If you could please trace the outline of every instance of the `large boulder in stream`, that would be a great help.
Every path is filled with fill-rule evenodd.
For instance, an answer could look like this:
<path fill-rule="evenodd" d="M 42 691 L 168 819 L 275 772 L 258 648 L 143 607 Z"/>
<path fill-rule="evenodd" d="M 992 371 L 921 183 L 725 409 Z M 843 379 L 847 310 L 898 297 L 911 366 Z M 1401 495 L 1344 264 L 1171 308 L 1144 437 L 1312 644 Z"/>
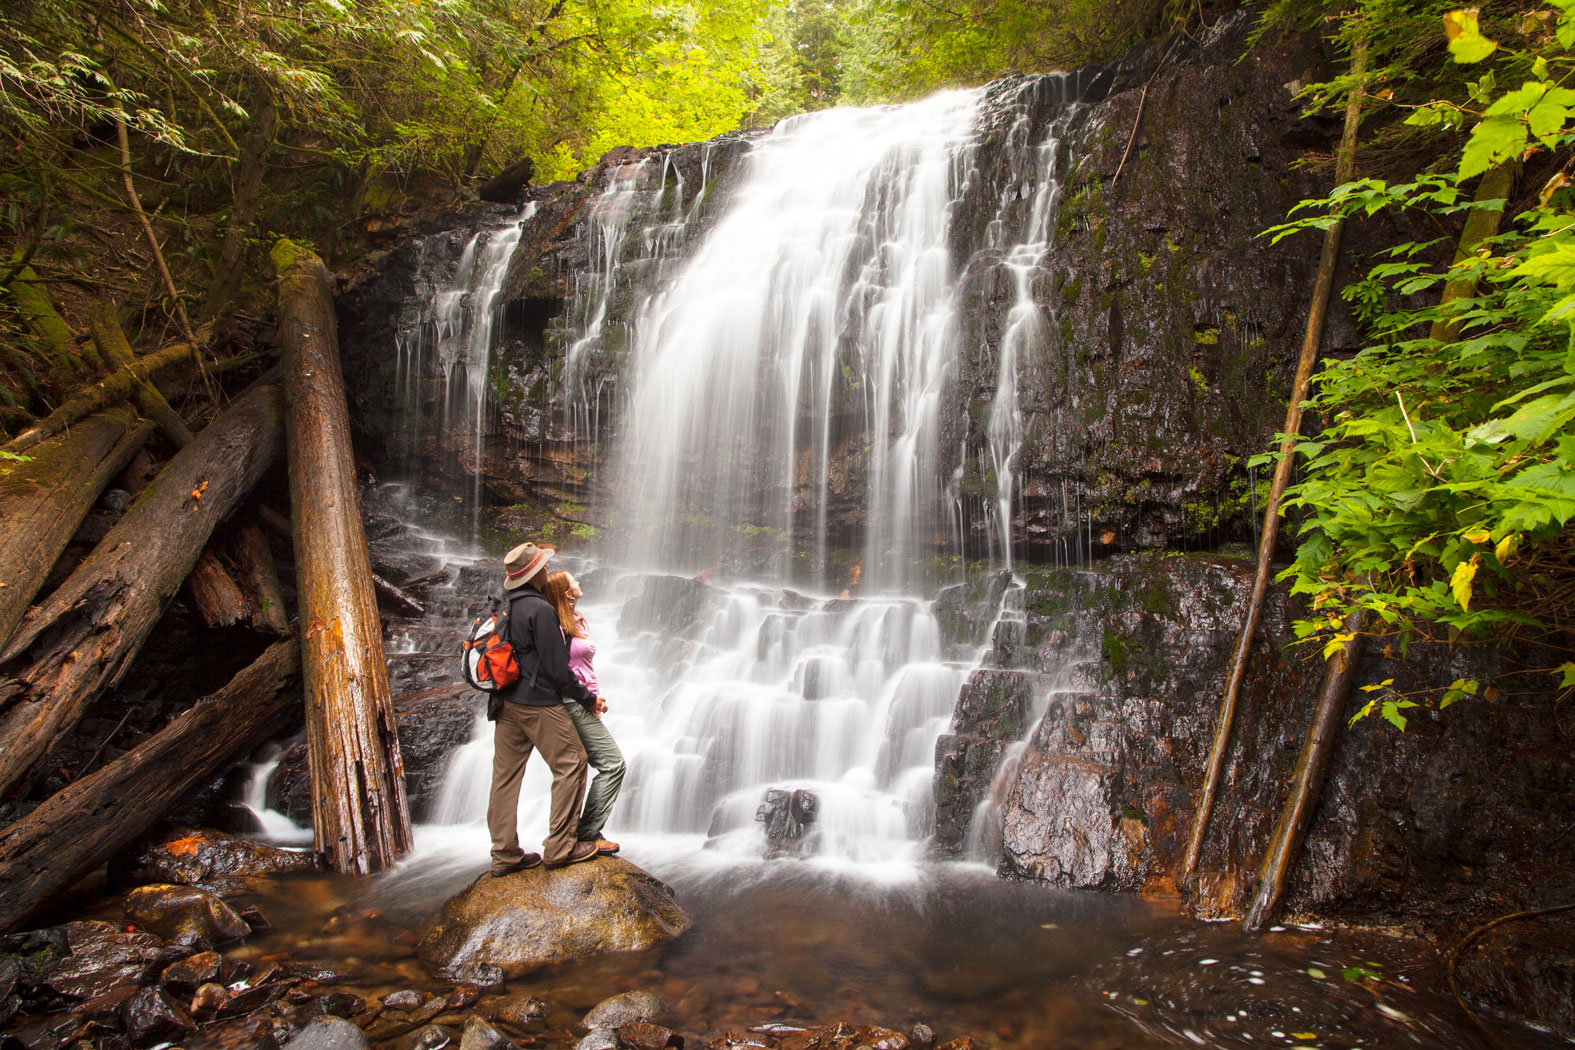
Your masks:
<path fill-rule="evenodd" d="M 650 949 L 669 942 L 688 929 L 692 921 L 674 900 L 672 889 L 643 870 L 619 858 L 606 857 L 552 871 L 540 867 L 498 879 L 485 874 L 445 904 L 437 923 L 420 942 L 419 957 L 433 969 L 463 964 L 491 964 L 513 977 L 544 966 L 610 952 Z"/>

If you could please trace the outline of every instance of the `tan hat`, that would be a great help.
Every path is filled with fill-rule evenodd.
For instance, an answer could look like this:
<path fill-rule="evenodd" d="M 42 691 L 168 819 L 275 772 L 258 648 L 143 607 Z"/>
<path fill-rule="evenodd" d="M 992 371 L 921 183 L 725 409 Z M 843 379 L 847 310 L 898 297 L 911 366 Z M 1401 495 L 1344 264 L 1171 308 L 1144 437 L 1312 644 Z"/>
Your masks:
<path fill-rule="evenodd" d="M 540 548 L 534 543 L 527 542 L 510 550 L 504 559 L 505 579 L 504 588 L 509 591 L 523 586 L 542 570 L 551 558 L 552 550 Z"/>

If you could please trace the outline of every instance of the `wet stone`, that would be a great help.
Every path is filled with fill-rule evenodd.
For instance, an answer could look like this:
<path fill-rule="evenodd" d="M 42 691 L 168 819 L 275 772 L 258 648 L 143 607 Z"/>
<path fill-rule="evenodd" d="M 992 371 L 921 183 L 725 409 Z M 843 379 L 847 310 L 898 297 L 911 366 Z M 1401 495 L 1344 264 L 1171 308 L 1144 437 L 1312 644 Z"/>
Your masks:
<path fill-rule="evenodd" d="M 222 985 L 215 983 L 208 983 L 200 986 L 193 994 L 188 1011 L 199 1021 L 215 1016 L 229 998 L 228 990 Z"/>
<path fill-rule="evenodd" d="M 637 990 L 616 995 L 600 1002 L 587 1013 L 582 1022 L 585 1027 L 593 1029 L 602 1028 L 616 1029 L 636 1021 L 646 1021 L 661 1023 L 669 1018 L 669 1008 L 663 999 L 651 993 Z"/>
<path fill-rule="evenodd" d="M 175 995 L 189 995 L 201 985 L 217 981 L 222 967 L 223 959 L 217 952 L 207 951 L 198 953 L 176 962 L 165 968 L 160 979 L 160 984 Z"/>
<path fill-rule="evenodd" d="M 485 962 L 462 962 L 442 967 L 433 975 L 440 981 L 475 985 L 480 990 L 494 990 L 502 987 L 505 977 L 504 968 Z"/>
<path fill-rule="evenodd" d="M 164 945 L 160 939 L 148 933 L 122 931 L 107 923 L 92 921 L 68 923 L 64 930 L 71 952 L 69 956 L 50 965 L 42 976 L 42 983 L 55 992 L 72 998 L 92 999 L 120 986 L 140 984 L 149 976 L 148 972 L 161 955 Z"/>
<path fill-rule="evenodd" d="M 293 873 L 317 870 L 310 853 L 286 850 L 211 830 L 178 829 L 170 835 L 154 841 L 136 851 L 117 873 L 128 882 L 159 883 L 201 886 L 228 892 L 243 885 L 237 880 L 249 878 L 270 878 Z"/>
<path fill-rule="evenodd" d="M 147 987 L 127 998 L 121 1009 L 122 1024 L 127 1037 L 135 1047 L 146 1047 L 158 1043 L 175 1041 L 196 1028 L 195 1022 L 183 1007 L 161 989 Z"/>
<path fill-rule="evenodd" d="M 624 1050 L 665 1050 L 668 1046 L 683 1047 L 683 1039 L 666 1027 L 646 1021 L 636 1021 L 617 1027 L 616 1032 L 617 1043 Z"/>
<path fill-rule="evenodd" d="M 596 1028 L 583 1037 L 576 1046 L 575 1050 L 619 1050 L 619 1044 L 615 1030 L 608 1028 Z"/>
<path fill-rule="evenodd" d="M 310 1011 L 325 1016 L 334 1016 L 348 1019 L 365 1012 L 366 1004 L 361 996 L 342 991 L 338 991 L 314 997 L 310 1002 Z"/>
<path fill-rule="evenodd" d="M 498 1000 L 488 1004 L 488 1013 L 491 1019 L 526 1029 L 540 1026 L 550 1015 L 550 1006 L 541 999 L 526 995 L 520 995 Z"/>
<path fill-rule="evenodd" d="M 446 1002 L 448 1010 L 458 1010 L 467 1008 L 479 1001 L 481 994 L 481 988 L 477 983 L 466 982 L 457 985 L 448 995 Z"/>
<path fill-rule="evenodd" d="M 321 1017 L 313 1020 L 285 1044 L 284 1050 L 367 1050 L 369 1043 L 360 1028 L 348 1021 L 335 1017 Z"/>
<path fill-rule="evenodd" d="M 394 1046 L 399 1050 L 439 1050 L 452 1042 L 452 1037 L 448 1031 L 442 1027 L 434 1024 L 429 1024 L 395 1041 Z"/>
<path fill-rule="evenodd" d="M 214 945 L 226 943 L 246 937 L 252 930 L 236 911 L 214 894 L 196 887 L 165 884 L 138 887 L 129 893 L 123 909 L 127 920 L 156 935 L 167 938 L 199 937 Z"/>
<path fill-rule="evenodd" d="M 473 1015 L 467 1019 L 460 1043 L 460 1050 L 512 1050 L 516 1045 L 499 1031 L 480 1017 Z"/>
<path fill-rule="evenodd" d="M 923 1023 L 916 1023 L 910 1030 L 908 1036 L 911 1045 L 918 1050 L 928 1050 L 935 1045 L 935 1034 L 929 1026 Z"/>
<path fill-rule="evenodd" d="M 407 989 L 391 993 L 383 998 L 382 1002 L 384 1007 L 389 1009 L 409 1011 L 419 1008 L 426 999 L 421 993 L 414 990 Z"/>

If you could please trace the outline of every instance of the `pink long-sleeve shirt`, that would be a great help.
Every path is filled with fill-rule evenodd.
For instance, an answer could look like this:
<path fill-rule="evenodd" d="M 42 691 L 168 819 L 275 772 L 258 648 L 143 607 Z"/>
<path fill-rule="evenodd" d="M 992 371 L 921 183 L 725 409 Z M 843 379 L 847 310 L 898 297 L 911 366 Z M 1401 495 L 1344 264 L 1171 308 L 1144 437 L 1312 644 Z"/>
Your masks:
<path fill-rule="evenodd" d="M 599 686 L 593 663 L 597 647 L 589 637 L 570 637 L 568 641 L 569 645 L 569 667 L 578 680 L 594 694 L 599 693 Z M 580 629 L 585 630 L 584 618 L 577 618 Z"/>

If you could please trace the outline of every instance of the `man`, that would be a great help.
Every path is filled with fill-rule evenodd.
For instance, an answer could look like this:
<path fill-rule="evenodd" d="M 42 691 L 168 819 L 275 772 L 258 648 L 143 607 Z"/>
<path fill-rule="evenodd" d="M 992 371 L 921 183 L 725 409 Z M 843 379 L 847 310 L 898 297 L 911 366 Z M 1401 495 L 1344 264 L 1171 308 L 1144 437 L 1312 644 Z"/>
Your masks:
<path fill-rule="evenodd" d="M 496 721 L 494 762 L 487 820 L 492 841 L 490 875 L 499 877 L 542 864 L 541 855 L 521 852 L 517 829 L 518 798 L 524 770 L 533 748 L 540 751 L 553 774 L 550 803 L 550 830 L 543 846 L 548 869 L 591 860 L 598 856 L 597 843 L 577 841 L 576 828 L 586 783 L 587 757 L 573 722 L 563 705 L 567 699 L 593 705 L 597 699 L 570 671 L 567 647 L 554 608 L 539 591 L 551 552 L 528 542 L 513 548 L 505 558 L 505 592 L 508 596 L 507 638 L 520 670 L 520 681 L 499 692 L 504 702 Z"/>

